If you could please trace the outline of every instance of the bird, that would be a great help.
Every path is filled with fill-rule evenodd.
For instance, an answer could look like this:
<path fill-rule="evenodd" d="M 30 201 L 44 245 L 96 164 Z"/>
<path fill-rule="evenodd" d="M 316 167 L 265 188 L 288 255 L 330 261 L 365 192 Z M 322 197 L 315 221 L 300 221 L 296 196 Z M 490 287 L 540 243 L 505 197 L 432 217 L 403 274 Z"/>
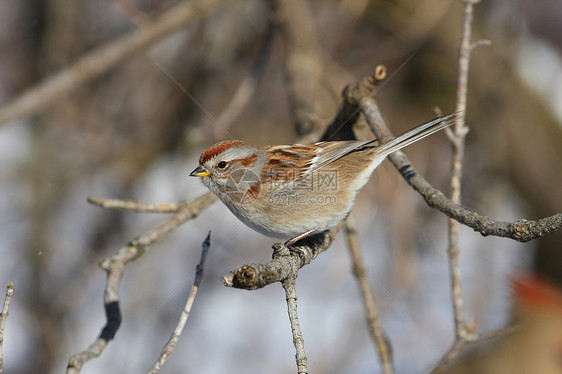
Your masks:
<path fill-rule="evenodd" d="M 292 244 L 309 235 L 330 229 L 345 219 L 353 207 L 358 192 L 365 186 L 374 170 L 388 155 L 453 124 L 457 118 L 457 113 L 442 116 L 422 124 L 389 141 L 381 142 L 376 139 L 361 141 L 354 140 L 336 141 L 325 141 L 307 145 L 301 144 L 258 146 L 238 140 L 225 140 L 212 145 L 203 151 L 199 159 L 199 165 L 188 175 L 200 178 L 204 186 L 214 193 L 239 220 L 256 231 L 270 237 L 288 240 L 286 244 Z"/>

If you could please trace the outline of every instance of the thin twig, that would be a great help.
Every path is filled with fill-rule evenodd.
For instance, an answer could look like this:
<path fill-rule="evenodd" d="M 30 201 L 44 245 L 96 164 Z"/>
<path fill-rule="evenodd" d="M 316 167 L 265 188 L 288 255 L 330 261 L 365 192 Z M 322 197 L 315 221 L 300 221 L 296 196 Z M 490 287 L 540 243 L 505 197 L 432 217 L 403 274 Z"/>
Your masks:
<path fill-rule="evenodd" d="M 344 224 L 345 231 L 348 241 L 348 245 L 352 262 L 353 272 L 359 284 L 366 311 L 367 323 L 371 337 L 377 350 L 384 374 L 392 374 L 394 370 L 392 363 L 392 353 L 390 344 L 386 340 L 380 324 L 374 293 L 368 280 L 366 267 L 364 263 L 361 248 L 359 244 L 358 236 L 351 216 L 348 216 Z M 352 130 L 357 140 L 367 140 L 367 127 L 363 121 L 363 132 L 359 128 L 360 112 L 360 108 L 355 108 L 354 112 L 350 113 L 346 113 L 340 112 L 327 129 L 325 134 L 329 139 L 338 132 L 349 122 L 353 123 Z M 378 65 L 374 71 L 372 79 L 372 84 L 377 84 L 383 81 L 386 77 L 386 68 L 382 65 Z"/>
<path fill-rule="evenodd" d="M 459 205 L 461 201 L 461 190 L 462 170 L 464 154 L 465 137 L 468 132 L 468 128 L 465 121 L 469 67 L 471 48 L 471 40 L 473 9 L 473 0 L 464 0 L 464 7 L 461 42 L 459 50 L 456 108 L 457 117 L 452 130 L 453 134 L 451 141 L 453 152 L 451 171 L 450 201 Z M 448 234 L 449 248 L 448 246 L 449 267 L 451 283 L 451 295 L 452 299 L 456 340 L 466 340 L 467 332 L 464 311 L 464 299 L 462 289 L 462 277 L 460 264 L 459 241 L 459 226 L 457 220 L 449 219 Z"/>
<path fill-rule="evenodd" d="M 461 204 L 461 186 L 463 161 L 464 157 L 465 137 L 469 130 L 466 124 L 466 109 L 470 55 L 475 45 L 471 44 L 472 33 L 473 5 L 478 0 L 462 0 L 464 4 L 461 41 L 459 50 L 457 92 L 455 111 L 459 114 L 452 129 L 452 136 L 449 136 L 453 151 L 451 170 L 450 201 L 456 204 Z M 448 237 L 449 245 L 448 249 L 449 267 L 455 331 L 455 339 L 452 346 L 437 368 L 446 366 L 462 351 L 467 344 L 479 338 L 473 333 L 474 327 L 468 331 L 465 319 L 464 306 L 464 298 L 462 288 L 462 275 L 460 263 L 459 234 L 459 223 L 455 219 L 449 218 Z"/>
<path fill-rule="evenodd" d="M 177 325 L 170 338 L 162 350 L 158 359 L 149 372 L 149 374 L 155 374 L 159 373 L 164 363 L 173 352 L 189 316 L 196 296 L 204 274 L 204 267 L 208 251 L 210 247 L 210 231 L 202 245 L 202 250 L 200 263 L 197 265 L 195 279 L 188 298 Z"/>
<path fill-rule="evenodd" d="M 3 351 L 4 333 L 5 325 L 7 318 L 9 314 L 9 308 L 14 291 L 14 287 L 12 282 L 10 282 L 7 287 L 5 297 L 4 304 L 2 310 L 0 314 L 0 373 L 3 373 L 4 366 L 3 361 Z"/>
<path fill-rule="evenodd" d="M 152 213 L 175 213 L 180 209 L 183 204 L 189 202 L 171 203 L 154 203 L 142 202 L 134 200 L 126 200 L 92 197 L 87 198 L 88 203 L 107 209 L 114 209 L 138 212 L 145 213 L 143 212 Z"/>
<path fill-rule="evenodd" d="M 295 275 L 288 278 L 281 282 L 286 294 L 286 299 L 288 312 L 294 344 L 296 352 L 295 356 L 298 374 L 304 374 L 308 373 L 307 366 L 307 359 L 304 347 L 304 338 L 300 327 L 297 308 L 297 298 L 295 284 L 298 270 L 295 270 Z"/>
<path fill-rule="evenodd" d="M 67 369 L 67 374 L 79 373 L 85 363 L 90 360 L 101 355 L 109 341 L 113 339 L 121 323 L 121 314 L 119 304 L 119 286 L 127 264 L 150 250 L 150 246 L 185 222 L 196 217 L 203 210 L 216 200 L 216 196 L 209 192 L 191 202 L 182 204 L 180 209 L 171 218 L 143 234 L 123 247 L 114 254 L 101 262 L 100 267 L 107 272 L 107 281 L 104 296 L 104 305 L 107 322 L 99 336 L 88 348 L 70 357 Z"/>
<path fill-rule="evenodd" d="M 53 102 L 113 68 L 134 55 L 143 51 L 166 36 L 213 11 L 216 7 L 227 2 L 229 0 L 195 0 L 193 1 L 182 1 L 153 21 L 144 22 L 143 27 L 111 43 L 102 46 L 84 55 L 73 65 L 47 78 L 26 90 L 18 97 L 0 109 L 0 125 L 34 113 L 44 108 L 49 104 Z"/>
<path fill-rule="evenodd" d="M 359 284 L 366 311 L 367 320 L 369 331 L 374 342 L 381 362 L 384 374 L 391 374 L 394 372 L 392 362 L 391 350 L 385 338 L 379 321 L 377 308 L 374 293 L 371 287 L 367 276 L 366 267 L 364 264 L 362 253 L 355 228 L 350 216 L 345 220 L 344 228 L 347 236 L 353 267 L 353 272 Z"/>

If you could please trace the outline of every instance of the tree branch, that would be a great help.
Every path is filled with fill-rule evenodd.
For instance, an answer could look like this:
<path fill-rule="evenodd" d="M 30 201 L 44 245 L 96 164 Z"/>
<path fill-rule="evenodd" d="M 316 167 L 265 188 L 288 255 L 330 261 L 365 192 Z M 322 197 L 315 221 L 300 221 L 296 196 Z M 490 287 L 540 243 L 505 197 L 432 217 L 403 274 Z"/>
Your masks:
<path fill-rule="evenodd" d="M 469 210 L 458 204 L 453 203 L 440 191 L 427 182 L 422 176 L 418 174 L 407 157 L 401 151 L 390 154 L 388 158 L 410 186 L 421 195 L 429 206 L 442 212 L 446 215 L 469 227 L 485 236 L 491 235 L 508 238 L 521 242 L 526 242 L 550 234 L 562 228 L 562 213 L 536 220 L 521 219 L 515 222 L 508 222 L 496 220 Z M 375 135 L 382 141 L 387 141 L 394 138 L 386 124 L 372 95 L 376 89 L 372 78 L 366 78 L 346 87 L 343 92 L 344 105 L 341 110 L 350 110 L 354 107 L 362 110 L 368 124 Z M 346 108 L 349 104 L 350 108 Z"/>
<path fill-rule="evenodd" d="M 189 204 L 189 202 L 171 203 L 160 203 L 162 204 L 155 203 L 141 202 L 133 200 L 125 200 L 102 198 L 92 197 L 88 197 L 86 202 L 107 209 L 114 209 L 146 213 L 144 212 L 153 213 L 176 213 L 183 204 Z"/>
<path fill-rule="evenodd" d="M 3 351 L 4 333 L 5 325 L 7 318 L 9 314 L 9 308 L 14 291 L 14 287 L 12 282 L 10 282 L 7 287 L 6 291 L 4 304 L 2 310 L 0 314 L 0 373 L 3 373 L 4 366 L 3 361 Z"/>
<path fill-rule="evenodd" d="M 186 303 L 176 327 L 170 338 L 162 350 L 160 356 L 149 372 L 149 374 L 155 374 L 159 373 L 164 363 L 173 352 L 189 316 L 193 304 L 203 277 L 204 271 L 204 267 L 208 251 L 210 247 L 210 231 L 202 245 L 202 250 L 200 263 L 196 266 L 196 273 L 193 285 Z"/>
<path fill-rule="evenodd" d="M 451 203 L 460 204 L 461 200 L 461 188 L 462 170 L 464 154 L 465 138 L 469 130 L 465 121 L 469 67 L 471 48 L 471 41 L 473 10 L 473 4 L 471 0 L 464 0 L 464 7 L 461 42 L 459 50 L 456 109 L 457 117 L 450 138 L 453 151 L 450 188 L 451 194 Z M 464 298 L 462 290 L 462 277 L 460 264 L 459 235 L 458 221 L 449 218 L 449 226 L 448 236 L 449 242 L 448 253 L 451 284 L 451 295 L 452 299 L 455 330 L 455 342 L 465 340 L 467 333 L 464 310 Z"/>
<path fill-rule="evenodd" d="M 107 321 L 97 339 L 85 350 L 70 357 L 67 368 L 67 374 L 79 373 L 85 363 L 90 360 L 102 354 L 109 341 L 113 339 L 120 326 L 122 320 L 119 304 L 119 286 L 127 264 L 150 250 L 150 246 L 185 222 L 198 216 L 198 214 L 216 200 L 216 196 L 209 192 L 191 202 L 182 203 L 177 212 L 168 220 L 146 232 L 123 247 L 117 252 L 100 263 L 100 267 L 107 272 L 107 281 L 104 296 L 104 305 Z"/>
<path fill-rule="evenodd" d="M 377 308 L 374 293 L 370 286 L 359 243 L 356 230 L 349 216 L 345 222 L 344 228 L 348 239 L 348 244 L 350 251 L 350 256 L 352 260 L 353 272 L 359 284 L 366 311 L 366 315 L 368 324 L 369 331 L 377 349 L 383 370 L 384 374 L 391 374 L 394 372 L 392 362 L 392 357 L 390 348 L 385 338 L 379 321 Z"/>
<path fill-rule="evenodd" d="M 227 274 L 223 278 L 223 282 L 225 286 L 249 290 L 259 289 L 276 282 L 280 282 L 296 275 L 299 269 L 308 264 L 320 253 L 328 249 L 344 223 L 321 233 L 304 238 L 293 245 L 290 250 L 282 243 L 277 243 L 273 245 L 273 260 L 264 264 L 259 264 L 253 263 L 244 265 L 233 271 Z"/>
<path fill-rule="evenodd" d="M 164 13 L 154 21 L 143 22 L 143 27 L 109 44 L 104 45 L 84 55 L 73 65 L 48 77 L 42 81 L 24 91 L 21 95 L 0 109 L 0 125 L 34 113 L 44 108 L 53 102 L 113 68 L 134 55 L 141 52 L 171 33 L 208 14 L 218 6 L 227 2 L 229 0 L 195 0 L 181 2 Z"/>
<path fill-rule="evenodd" d="M 304 374 L 308 373 L 307 364 L 307 359 L 304 347 L 304 338 L 300 327 L 297 308 L 297 298 L 295 286 L 298 270 L 295 270 L 295 275 L 288 278 L 282 281 L 282 285 L 285 291 L 288 312 L 294 344 L 296 352 L 295 356 L 298 374 Z"/>

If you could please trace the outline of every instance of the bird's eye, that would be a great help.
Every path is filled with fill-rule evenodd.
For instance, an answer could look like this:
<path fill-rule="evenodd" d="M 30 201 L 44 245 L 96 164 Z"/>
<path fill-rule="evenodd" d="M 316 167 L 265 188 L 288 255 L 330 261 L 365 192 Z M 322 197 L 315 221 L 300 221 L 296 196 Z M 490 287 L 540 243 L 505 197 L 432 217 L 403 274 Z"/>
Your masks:
<path fill-rule="evenodd" d="M 228 165 L 229 164 L 225 161 L 221 161 L 217 163 L 217 168 L 221 170 L 224 170 Z"/>

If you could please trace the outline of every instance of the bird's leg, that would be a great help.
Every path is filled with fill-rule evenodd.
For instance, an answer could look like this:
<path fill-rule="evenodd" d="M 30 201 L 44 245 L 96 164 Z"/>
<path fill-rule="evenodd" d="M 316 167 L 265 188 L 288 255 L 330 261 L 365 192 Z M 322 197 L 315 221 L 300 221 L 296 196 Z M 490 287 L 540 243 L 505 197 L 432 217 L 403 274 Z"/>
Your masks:
<path fill-rule="evenodd" d="M 312 229 L 296 236 L 288 240 L 284 243 L 286 247 L 291 247 L 297 242 L 314 233 L 318 232 L 318 230 L 316 229 Z"/>

